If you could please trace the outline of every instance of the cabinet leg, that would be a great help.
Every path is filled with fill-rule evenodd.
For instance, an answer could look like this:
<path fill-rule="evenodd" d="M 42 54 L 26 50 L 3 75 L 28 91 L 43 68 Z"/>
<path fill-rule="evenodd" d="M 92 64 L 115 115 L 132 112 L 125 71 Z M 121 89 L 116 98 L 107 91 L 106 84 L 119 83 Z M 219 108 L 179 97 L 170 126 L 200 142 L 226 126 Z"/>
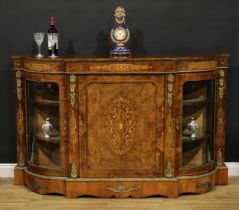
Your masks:
<path fill-rule="evenodd" d="M 215 182 L 215 184 L 220 185 L 227 185 L 228 183 L 228 168 L 226 166 L 222 166 L 224 167 L 218 169 L 216 173 Z"/>
<path fill-rule="evenodd" d="M 24 185 L 25 176 L 25 172 L 23 168 L 15 167 L 14 172 L 14 184 L 17 185 Z"/>

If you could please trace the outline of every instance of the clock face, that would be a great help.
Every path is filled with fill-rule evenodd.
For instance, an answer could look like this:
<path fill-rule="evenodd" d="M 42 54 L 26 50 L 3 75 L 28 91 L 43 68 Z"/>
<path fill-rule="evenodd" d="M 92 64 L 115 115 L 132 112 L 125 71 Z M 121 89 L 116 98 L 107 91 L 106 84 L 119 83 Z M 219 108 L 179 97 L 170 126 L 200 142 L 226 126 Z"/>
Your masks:
<path fill-rule="evenodd" d="M 121 41 L 125 39 L 127 34 L 126 30 L 122 28 L 117 28 L 119 29 L 115 29 L 114 34 L 114 38 L 119 41 Z"/>

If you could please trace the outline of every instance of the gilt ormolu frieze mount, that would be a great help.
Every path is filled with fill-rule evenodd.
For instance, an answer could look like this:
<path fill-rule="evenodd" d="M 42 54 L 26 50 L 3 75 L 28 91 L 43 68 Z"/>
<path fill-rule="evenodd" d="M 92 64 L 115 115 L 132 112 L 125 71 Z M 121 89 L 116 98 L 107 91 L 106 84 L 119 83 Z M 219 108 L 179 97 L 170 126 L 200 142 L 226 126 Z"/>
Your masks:
<path fill-rule="evenodd" d="M 220 100 L 223 100 L 225 90 L 223 89 L 225 89 L 224 85 L 225 79 L 225 71 L 222 69 L 220 69 L 219 72 L 218 87 L 218 93 Z"/>

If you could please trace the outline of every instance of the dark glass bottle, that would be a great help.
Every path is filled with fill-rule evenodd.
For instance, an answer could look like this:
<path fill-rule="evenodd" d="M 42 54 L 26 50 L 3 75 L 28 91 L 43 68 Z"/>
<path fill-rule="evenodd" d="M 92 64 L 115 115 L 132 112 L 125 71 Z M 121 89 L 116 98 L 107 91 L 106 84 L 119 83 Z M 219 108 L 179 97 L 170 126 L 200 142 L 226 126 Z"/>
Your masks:
<path fill-rule="evenodd" d="M 55 27 L 55 20 L 54 16 L 51 16 L 50 19 L 50 27 L 48 31 L 48 51 L 48 55 L 51 56 L 54 49 L 55 56 L 56 55 L 58 55 L 58 32 L 56 28 Z M 55 36 L 57 40 L 55 44 L 54 45 L 53 47 L 49 41 L 50 37 L 49 36 Z"/>

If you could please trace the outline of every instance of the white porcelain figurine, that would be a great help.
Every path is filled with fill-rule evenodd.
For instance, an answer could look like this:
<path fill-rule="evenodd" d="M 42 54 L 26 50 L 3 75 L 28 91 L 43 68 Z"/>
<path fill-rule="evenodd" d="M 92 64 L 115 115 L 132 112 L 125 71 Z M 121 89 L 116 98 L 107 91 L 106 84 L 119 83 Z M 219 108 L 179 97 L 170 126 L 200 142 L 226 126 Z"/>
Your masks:
<path fill-rule="evenodd" d="M 190 138 L 192 139 L 196 138 L 196 134 L 199 126 L 198 125 L 196 122 L 194 117 L 191 117 L 190 120 L 191 120 L 189 124 L 188 125 L 188 129 L 190 133 Z"/>
<path fill-rule="evenodd" d="M 42 130 L 44 134 L 44 137 L 47 139 L 49 139 L 53 128 L 52 124 L 50 122 L 50 118 L 46 118 L 42 126 Z"/>

